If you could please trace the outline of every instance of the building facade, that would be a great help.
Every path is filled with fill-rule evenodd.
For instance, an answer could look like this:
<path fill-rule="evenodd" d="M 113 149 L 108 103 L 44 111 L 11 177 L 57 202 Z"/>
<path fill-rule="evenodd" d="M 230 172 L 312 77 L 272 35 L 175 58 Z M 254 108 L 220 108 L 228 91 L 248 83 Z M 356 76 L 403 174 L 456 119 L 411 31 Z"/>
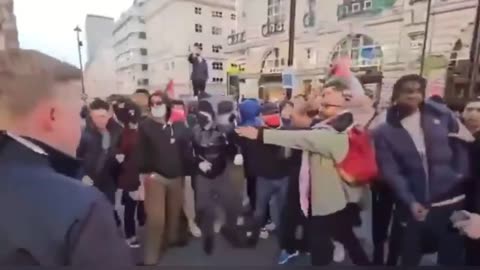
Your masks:
<path fill-rule="evenodd" d="M 294 69 L 297 76 L 298 91 L 305 85 L 325 76 L 332 61 L 339 56 L 351 57 L 353 69 L 360 74 L 364 73 L 379 72 L 383 77 L 380 91 L 382 100 L 388 100 L 393 83 L 401 76 L 408 73 L 419 73 L 422 59 L 424 59 L 424 74 L 429 80 L 429 92 L 441 94 L 445 85 L 446 70 L 451 62 L 462 59 L 468 59 L 478 1 L 474 0 L 432 0 L 429 26 L 426 32 L 428 0 L 297 0 L 295 30 Z M 237 33 L 229 36 L 226 50 L 232 62 L 244 66 L 246 72 L 245 77 L 257 78 L 282 73 L 287 67 L 290 0 L 239 0 L 238 9 L 239 16 Z M 244 92 L 245 96 L 255 96 L 262 85 L 262 79 L 259 84 L 252 81 Z M 426 35 L 426 54 L 422 58 L 422 49 Z"/>
<path fill-rule="evenodd" d="M 16 22 L 16 18 L 14 14 L 14 0 L 0 0 L 0 49 L 4 49 L 19 48 L 18 32 Z"/>
<path fill-rule="evenodd" d="M 130 8 L 121 15 L 119 19 L 115 22 L 115 26 L 113 32 L 113 47 L 115 54 L 115 65 L 116 82 L 118 91 L 122 93 L 132 93 L 138 89 L 145 89 L 150 90 L 149 71 L 148 56 L 146 27 L 144 15 L 144 0 L 136 0 Z"/>
<path fill-rule="evenodd" d="M 84 72 L 84 76 L 85 92 L 88 98 L 105 98 L 113 94 L 129 94 L 130 92 L 125 93 L 121 92 L 117 89 L 117 83 L 115 71 L 115 60 L 114 62 L 115 53 L 112 46 L 114 40 L 110 37 L 101 44 L 96 50 L 94 58 L 89 60 L 86 64 Z"/>
<path fill-rule="evenodd" d="M 169 81 L 173 79 L 176 96 L 188 95 L 193 93 L 190 80 L 191 67 L 187 59 L 192 50 L 195 43 L 200 44 L 203 49 L 203 57 L 207 60 L 209 67 L 209 77 L 206 90 L 213 93 L 224 93 L 226 89 L 226 79 L 227 57 L 224 53 L 228 36 L 236 31 L 237 15 L 235 11 L 235 0 L 150 0 L 145 2 L 145 13 L 146 31 L 148 35 L 147 44 L 150 79 L 150 86 L 152 90 L 164 89 Z"/>
<path fill-rule="evenodd" d="M 114 25 L 114 19 L 110 17 L 89 14 L 86 18 L 85 25 L 85 35 L 87 46 L 87 62 L 95 58 L 95 54 L 100 48 L 104 43 L 107 40 L 111 37 Z"/>

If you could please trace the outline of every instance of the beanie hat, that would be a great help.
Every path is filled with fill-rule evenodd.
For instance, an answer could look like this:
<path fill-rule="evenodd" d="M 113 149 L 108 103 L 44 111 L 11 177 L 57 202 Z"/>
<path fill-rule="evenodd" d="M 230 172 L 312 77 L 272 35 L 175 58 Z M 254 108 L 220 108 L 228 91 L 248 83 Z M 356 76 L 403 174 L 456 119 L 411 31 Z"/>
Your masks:
<path fill-rule="evenodd" d="M 200 100 L 198 103 L 198 110 L 199 112 L 203 112 L 209 114 L 212 118 L 213 120 L 215 117 L 215 111 L 212 104 L 207 100 Z"/>

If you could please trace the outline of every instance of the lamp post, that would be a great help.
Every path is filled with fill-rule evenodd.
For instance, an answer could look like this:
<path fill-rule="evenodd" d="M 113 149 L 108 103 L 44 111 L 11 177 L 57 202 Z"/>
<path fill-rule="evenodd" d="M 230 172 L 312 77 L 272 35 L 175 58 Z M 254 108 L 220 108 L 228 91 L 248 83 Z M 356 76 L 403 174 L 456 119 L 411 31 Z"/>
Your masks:
<path fill-rule="evenodd" d="M 296 0 L 290 0 L 290 4 L 289 23 L 288 46 L 288 55 L 287 64 L 288 68 L 292 68 L 294 64 L 294 59 L 295 37 L 295 32 L 296 10 Z M 287 90 L 286 88 L 286 96 L 288 100 L 290 100 L 292 96 L 293 89 L 288 88 Z"/>
<path fill-rule="evenodd" d="M 474 31 L 471 45 L 470 58 L 471 65 L 470 72 L 470 82 L 468 92 L 468 98 L 476 98 L 477 96 L 476 90 L 478 86 L 477 82 L 479 77 L 480 57 L 480 21 L 479 23 L 480 17 L 480 1 L 477 6 L 475 23 L 474 27 Z"/>
<path fill-rule="evenodd" d="M 81 79 L 82 93 L 84 97 L 85 98 L 86 98 L 85 93 L 85 89 L 83 72 L 83 68 L 82 53 L 81 49 L 83 45 L 82 41 L 80 39 L 80 34 L 82 31 L 80 27 L 78 26 L 77 25 L 74 29 L 75 33 L 76 31 L 77 43 L 78 51 L 80 70 L 81 68 L 82 75 Z"/>
<path fill-rule="evenodd" d="M 424 74 L 425 65 L 425 61 L 427 45 L 428 37 L 428 33 L 430 22 L 431 16 L 432 0 L 428 0 L 427 5 L 426 21 L 425 26 L 423 43 L 421 56 L 420 63 L 421 64 L 420 69 L 420 76 L 423 76 Z"/>

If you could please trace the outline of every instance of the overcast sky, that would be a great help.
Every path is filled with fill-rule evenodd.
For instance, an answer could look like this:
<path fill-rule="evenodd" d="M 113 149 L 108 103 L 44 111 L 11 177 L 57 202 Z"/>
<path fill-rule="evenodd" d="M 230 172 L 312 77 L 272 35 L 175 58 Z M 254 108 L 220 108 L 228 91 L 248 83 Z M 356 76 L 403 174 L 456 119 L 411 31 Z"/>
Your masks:
<path fill-rule="evenodd" d="M 107 16 L 116 18 L 132 4 L 134 0 L 14 0 L 20 44 L 22 48 L 38 50 L 73 64 L 78 65 L 78 54 L 76 44 L 76 35 L 73 30 L 77 24 L 83 29 L 85 24 L 85 18 L 87 14 L 93 14 Z"/>

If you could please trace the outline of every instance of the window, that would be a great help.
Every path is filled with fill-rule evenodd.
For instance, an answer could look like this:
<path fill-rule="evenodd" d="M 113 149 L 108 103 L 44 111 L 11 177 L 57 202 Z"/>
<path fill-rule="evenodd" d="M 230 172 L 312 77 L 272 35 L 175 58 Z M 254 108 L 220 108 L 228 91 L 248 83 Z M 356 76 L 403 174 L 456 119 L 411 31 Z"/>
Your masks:
<path fill-rule="evenodd" d="M 212 45 L 212 52 L 215 53 L 220 53 L 220 52 L 222 48 L 222 46 L 220 45 Z"/>
<path fill-rule="evenodd" d="M 221 35 L 222 33 L 222 28 L 214 26 L 212 28 L 212 34 L 215 35 Z"/>
<path fill-rule="evenodd" d="M 143 71 L 147 71 L 149 67 L 148 64 L 142 64 L 141 67 L 142 72 Z"/>
<path fill-rule="evenodd" d="M 364 5 L 364 10 L 367 10 L 372 8 L 372 0 L 365 0 Z"/>
<path fill-rule="evenodd" d="M 142 86 L 148 86 L 149 84 L 149 79 L 138 79 L 137 81 L 137 85 Z"/>
<path fill-rule="evenodd" d="M 223 17 L 223 12 L 219 11 L 212 11 L 212 17 L 221 18 Z"/>
<path fill-rule="evenodd" d="M 311 48 L 308 48 L 306 49 L 307 59 L 311 59 Z"/>
<path fill-rule="evenodd" d="M 170 70 L 170 66 L 169 63 L 165 63 L 164 65 L 164 69 L 167 71 Z"/>
<path fill-rule="evenodd" d="M 199 14 L 198 15 L 202 14 L 202 8 L 200 7 L 195 7 L 194 10 L 195 14 Z"/>
<path fill-rule="evenodd" d="M 221 62 L 212 62 L 212 69 L 215 70 L 223 70 L 223 63 Z"/>
<path fill-rule="evenodd" d="M 347 6 L 343 6 L 343 15 L 346 16 L 348 15 L 350 11 L 349 12 L 349 7 Z"/>
<path fill-rule="evenodd" d="M 284 12 L 284 4 L 285 0 L 268 0 L 268 21 L 273 23 L 280 22 L 284 21 L 285 17 Z"/>
<path fill-rule="evenodd" d="M 203 28 L 201 24 L 195 24 L 195 32 L 200 33 L 203 31 Z"/>
<path fill-rule="evenodd" d="M 173 60 L 171 63 L 171 69 L 174 70 L 175 68 L 175 63 Z"/>
<path fill-rule="evenodd" d="M 203 43 L 196 42 L 195 41 L 194 46 L 197 46 L 201 49 L 199 50 L 203 50 Z"/>
<path fill-rule="evenodd" d="M 339 57 L 348 57 L 351 59 L 353 67 L 377 67 L 381 66 L 383 57 L 382 47 L 376 44 L 369 36 L 358 34 L 344 39 L 339 43 L 338 43 L 331 57 L 332 61 Z"/>
<path fill-rule="evenodd" d="M 356 13 L 360 11 L 361 9 L 360 3 L 353 3 L 352 6 L 352 13 Z"/>
<path fill-rule="evenodd" d="M 236 20 L 236 14 L 232 13 L 231 16 L 231 20 Z"/>
<path fill-rule="evenodd" d="M 142 39 L 146 39 L 147 37 L 146 32 L 140 32 L 139 34 L 139 38 Z"/>
<path fill-rule="evenodd" d="M 148 50 L 144 48 L 142 48 L 140 49 L 140 53 L 143 57 L 144 56 L 148 55 Z"/>
<path fill-rule="evenodd" d="M 212 80 L 213 82 L 218 83 L 222 83 L 223 82 L 223 78 L 213 77 Z"/>

